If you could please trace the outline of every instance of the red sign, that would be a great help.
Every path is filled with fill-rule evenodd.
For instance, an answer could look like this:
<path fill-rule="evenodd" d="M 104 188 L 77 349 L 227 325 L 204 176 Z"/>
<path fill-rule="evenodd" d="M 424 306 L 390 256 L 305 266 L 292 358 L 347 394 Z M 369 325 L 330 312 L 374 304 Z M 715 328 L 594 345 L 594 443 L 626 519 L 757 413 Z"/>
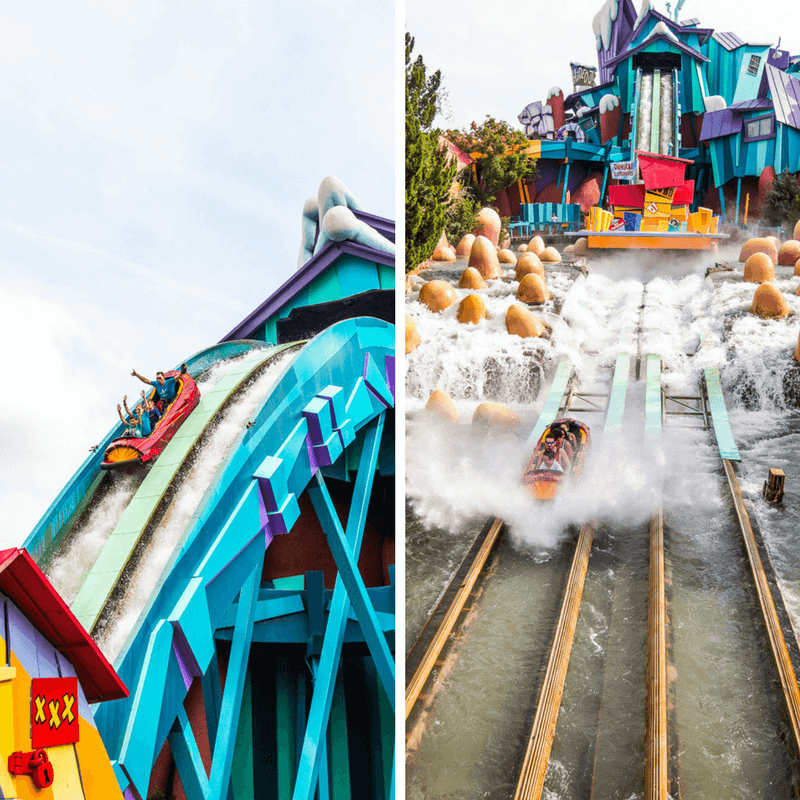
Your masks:
<path fill-rule="evenodd" d="M 32 748 L 41 748 L 78 742 L 79 738 L 78 687 L 77 678 L 34 678 L 31 682 L 31 724 Z"/>
<path fill-rule="evenodd" d="M 624 228 L 624 219 L 616 219 L 610 224 L 609 230 L 612 231 L 620 230 Z"/>

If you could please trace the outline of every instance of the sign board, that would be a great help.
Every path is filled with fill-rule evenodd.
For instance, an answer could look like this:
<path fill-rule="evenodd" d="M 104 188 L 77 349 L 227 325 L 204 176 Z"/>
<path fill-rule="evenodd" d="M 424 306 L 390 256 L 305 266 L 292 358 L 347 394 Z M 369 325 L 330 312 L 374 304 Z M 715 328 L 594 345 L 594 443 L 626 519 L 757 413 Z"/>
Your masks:
<path fill-rule="evenodd" d="M 625 224 L 624 219 L 615 219 L 611 224 L 609 228 L 610 231 L 622 230 L 625 228 Z"/>
<path fill-rule="evenodd" d="M 78 686 L 77 678 L 71 678 L 32 678 L 31 683 L 31 746 L 35 749 L 79 742 Z"/>
<path fill-rule="evenodd" d="M 611 162 L 611 174 L 613 179 L 620 180 L 626 180 L 631 181 L 635 179 L 637 167 L 637 161 L 635 159 L 630 161 L 625 161 Z"/>
<path fill-rule="evenodd" d="M 572 74 L 573 85 L 576 87 L 580 86 L 586 88 L 595 86 L 597 68 L 593 67 L 570 63 Z"/>

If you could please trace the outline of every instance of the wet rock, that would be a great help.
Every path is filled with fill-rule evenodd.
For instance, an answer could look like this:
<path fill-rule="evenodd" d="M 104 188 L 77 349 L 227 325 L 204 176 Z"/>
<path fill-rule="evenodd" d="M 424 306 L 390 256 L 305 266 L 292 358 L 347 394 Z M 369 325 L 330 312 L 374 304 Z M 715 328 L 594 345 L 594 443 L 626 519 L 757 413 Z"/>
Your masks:
<path fill-rule="evenodd" d="M 536 274 L 540 276 L 544 282 L 546 280 L 544 268 L 538 256 L 531 253 L 525 253 L 519 260 L 516 266 L 515 279 L 519 282 L 525 275 L 532 274 Z"/>
<path fill-rule="evenodd" d="M 795 225 L 793 233 L 793 239 L 798 240 L 800 240 L 800 220 L 798 220 L 798 221 Z"/>
<path fill-rule="evenodd" d="M 506 406 L 500 403 L 488 402 L 483 402 L 476 408 L 472 418 L 472 424 L 476 426 L 487 427 L 512 428 L 517 427 L 521 422 L 519 416 L 512 410 Z"/>
<path fill-rule="evenodd" d="M 557 249 L 551 246 L 541 251 L 538 256 L 543 263 L 558 263 L 562 261 L 561 256 Z"/>
<path fill-rule="evenodd" d="M 535 235 L 528 243 L 527 248 L 527 252 L 532 252 L 538 256 L 545 248 L 544 242 L 541 236 Z"/>
<path fill-rule="evenodd" d="M 794 357 L 796 362 L 800 363 L 800 338 L 799 336 L 798 341 L 798 342 L 794 350 Z"/>
<path fill-rule="evenodd" d="M 574 253 L 577 255 L 584 255 L 588 254 L 589 250 L 588 243 L 588 238 L 584 237 L 581 237 L 576 240 L 574 247 Z"/>
<path fill-rule="evenodd" d="M 528 309 L 516 304 L 508 308 L 506 316 L 506 327 L 509 334 L 519 336 L 522 338 L 539 338 L 547 329 L 546 324 L 536 315 Z"/>
<path fill-rule="evenodd" d="M 794 239 L 790 239 L 783 243 L 778 252 L 778 265 L 793 266 L 800 258 L 800 241 Z"/>
<path fill-rule="evenodd" d="M 547 301 L 551 297 L 545 283 L 541 277 L 535 273 L 531 273 L 522 277 L 516 295 L 517 299 L 523 302 L 531 304 L 541 304 Z"/>
<path fill-rule="evenodd" d="M 459 256 L 468 256 L 470 253 L 472 245 L 476 237 L 471 233 L 463 235 L 456 248 L 456 254 Z"/>
<path fill-rule="evenodd" d="M 749 257 L 755 253 L 760 252 L 764 253 L 769 256 L 774 265 L 777 261 L 777 257 L 778 253 L 777 248 L 773 242 L 766 238 L 753 238 L 744 243 L 739 258 L 739 262 L 746 262 Z"/>
<path fill-rule="evenodd" d="M 484 300 L 478 295 L 472 294 L 464 298 L 459 305 L 457 312 L 457 321 L 464 324 L 476 324 L 482 319 L 486 318 L 486 310 Z"/>
<path fill-rule="evenodd" d="M 458 422 L 459 416 L 458 412 L 453 401 L 449 395 L 441 389 L 437 389 L 432 393 L 427 402 L 424 411 L 434 414 L 444 420 L 450 422 L 454 423 Z"/>
<path fill-rule="evenodd" d="M 501 264 L 512 264 L 512 265 L 517 263 L 517 256 L 509 249 L 501 249 L 498 253 L 498 259 Z"/>
<path fill-rule="evenodd" d="M 466 289 L 486 289 L 486 284 L 482 276 L 478 270 L 473 267 L 468 267 L 462 274 L 459 280 L 458 287 Z"/>
<path fill-rule="evenodd" d="M 771 281 L 775 280 L 775 270 L 773 262 L 767 254 L 762 252 L 755 252 L 746 261 L 744 269 L 744 281 L 762 284 Z"/>
<path fill-rule="evenodd" d="M 795 263 L 793 275 L 796 276 L 800 275 L 800 259 L 797 259 L 799 260 Z"/>
<path fill-rule="evenodd" d="M 528 251 L 528 245 L 523 243 L 524 244 L 520 244 L 517 248 L 517 252 L 519 253 L 523 253 Z"/>
<path fill-rule="evenodd" d="M 575 247 L 574 243 L 566 246 L 563 250 L 564 254 L 570 254 L 574 253 Z"/>
<path fill-rule="evenodd" d="M 787 316 L 790 312 L 788 304 L 780 291 L 772 283 L 763 283 L 756 290 L 750 312 L 764 318 L 781 318 Z"/>
<path fill-rule="evenodd" d="M 417 325 L 411 316 L 405 315 L 405 353 L 407 354 L 413 351 L 421 342 L 421 337 Z"/>
<path fill-rule="evenodd" d="M 419 301 L 425 305 L 433 312 L 439 312 L 447 308 L 457 301 L 458 296 L 454 288 L 447 281 L 441 280 L 432 280 L 424 284 L 420 290 L 419 297 Z"/>
<path fill-rule="evenodd" d="M 448 246 L 440 246 L 442 245 L 436 247 L 431 258 L 434 261 L 445 261 L 450 262 L 456 260 L 456 253 Z"/>
<path fill-rule="evenodd" d="M 477 238 L 481 236 L 486 238 L 495 246 L 497 246 L 501 227 L 501 222 L 500 217 L 494 209 L 489 207 L 485 207 L 477 214 L 473 231 Z"/>
<path fill-rule="evenodd" d="M 490 240 L 483 236 L 478 236 L 473 243 L 470 253 L 468 266 L 477 269 L 480 274 L 486 279 L 491 279 L 500 278 L 502 274 L 495 247 Z"/>

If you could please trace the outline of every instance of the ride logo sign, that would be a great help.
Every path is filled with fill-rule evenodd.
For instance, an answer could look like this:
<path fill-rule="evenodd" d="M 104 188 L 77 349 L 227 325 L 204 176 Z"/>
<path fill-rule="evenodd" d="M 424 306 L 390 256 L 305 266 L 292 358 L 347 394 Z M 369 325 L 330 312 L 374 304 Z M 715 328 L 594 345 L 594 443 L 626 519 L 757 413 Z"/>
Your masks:
<path fill-rule="evenodd" d="M 32 746 L 35 749 L 79 742 L 78 683 L 76 677 L 70 678 L 35 678 L 31 680 L 31 732 Z"/>

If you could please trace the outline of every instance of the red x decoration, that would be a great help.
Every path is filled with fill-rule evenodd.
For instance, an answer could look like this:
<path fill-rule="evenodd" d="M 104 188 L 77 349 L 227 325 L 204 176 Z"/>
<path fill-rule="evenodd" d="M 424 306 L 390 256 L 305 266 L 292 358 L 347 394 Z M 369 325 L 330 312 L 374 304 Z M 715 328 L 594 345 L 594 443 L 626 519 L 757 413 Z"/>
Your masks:
<path fill-rule="evenodd" d="M 31 692 L 32 748 L 41 748 L 78 742 L 79 738 L 79 719 L 77 697 L 77 678 L 40 678 L 31 680 Z"/>

